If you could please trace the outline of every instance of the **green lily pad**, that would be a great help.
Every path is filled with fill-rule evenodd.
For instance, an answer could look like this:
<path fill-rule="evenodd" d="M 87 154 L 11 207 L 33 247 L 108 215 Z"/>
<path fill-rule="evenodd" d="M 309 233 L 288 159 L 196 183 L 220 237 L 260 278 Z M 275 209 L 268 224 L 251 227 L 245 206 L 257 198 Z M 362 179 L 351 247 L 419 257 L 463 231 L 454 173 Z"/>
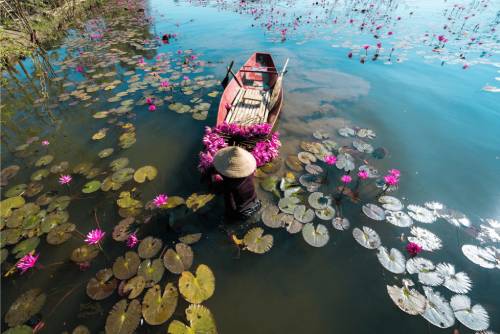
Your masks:
<path fill-rule="evenodd" d="M 138 326 L 140 322 L 141 316 L 141 304 L 138 300 L 134 299 L 128 305 L 127 299 L 123 299 L 115 304 L 109 314 L 106 320 L 105 329 L 105 334 L 133 334 Z"/>
<path fill-rule="evenodd" d="M 30 178 L 31 181 L 39 181 L 48 176 L 49 174 L 49 170 L 47 169 L 40 169 L 32 174 Z"/>
<path fill-rule="evenodd" d="M 36 228 L 46 216 L 46 211 L 42 211 L 37 213 L 28 215 L 23 221 L 22 228 L 25 230 L 30 230 Z"/>
<path fill-rule="evenodd" d="M 146 259 L 154 257 L 161 249 L 163 245 L 163 243 L 161 239 L 155 238 L 148 236 L 141 241 L 138 248 L 138 253 L 141 258 Z"/>
<path fill-rule="evenodd" d="M 108 268 L 99 270 L 96 274 L 96 277 L 91 278 L 86 287 L 86 292 L 88 296 L 92 299 L 97 301 L 105 299 L 113 293 L 116 288 L 118 284 L 118 280 L 113 277 L 113 271 Z"/>
<path fill-rule="evenodd" d="M 76 227 L 76 225 L 71 223 L 63 223 L 63 224 L 56 226 L 48 232 L 46 239 L 47 243 L 53 245 L 58 245 L 63 243 L 71 238 L 72 234 Z"/>
<path fill-rule="evenodd" d="M 117 201 L 117 205 L 121 208 L 142 208 L 142 203 L 139 201 L 132 198 L 130 192 L 121 192 L 118 200 Z"/>
<path fill-rule="evenodd" d="M 113 265 L 113 272 L 116 278 L 123 280 L 128 279 L 134 276 L 137 272 L 140 262 L 139 256 L 135 252 L 129 251 L 123 256 L 118 257 L 115 261 Z"/>
<path fill-rule="evenodd" d="M 184 271 L 188 270 L 192 264 L 194 255 L 192 249 L 187 245 L 183 243 L 177 243 L 175 247 L 175 251 L 169 248 L 163 257 L 163 262 L 165 267 L 171 272 L 175 274 L 180 274 Z"/>
<path fill-rule="evenodd" d="M 142 261 L 137 270 L 137 275 L 143 276 L 146 282 L 146 287 L 150 287 L 157 283 L 162 279 L 165 269 L 160 259 L 155 259 L 152 261 L 149 259 L 147 259 Z"/>
<path fill-rule="evenodd" d="M 144 166 L 140 168 L 134 173 L 134 180 L 139 183 L 143 183 L 147 180 L 151 181 L 152 180 L 157 176 L 157 169 L 153 166 Z"/>
<path fill-rule="evenodd" d="M 179 237 L 179 241 L 180 241 L 183 243 L 188 245 L 193 244 L 197 242 L 201 239 L 202 235 L 202 233 L 191 233 L 193 234 L 188 234 L 181 237 Z"/>
<path fill-rule="evenodd" d="M 201 264 L 196 270 L 196 275 L 194 275 L 188 271 L 184 271 L 181 276 L 179 280 L 179 289 L 185 300 L 191 303 L 195 304 L 199 304 L 211 297 L 213 295 L 215 288 L 215 278 L 211 270 L 208 266 Z"/>
<path fill-rule="evenodd" d="M 199 195 L 196 193 L 191 194 L 186 201 L 186 206 L 194 212 L 203 207 L 215 197 L 215 195 L 213 194 L 203 194 Z"/>
<path fill-rule="evenodd" d="M 271 234 L 263 235 L 264 231 L 261 227 L 257 227 L 249 230 L 245 235 L 243 240 L 246 249 L 254 253 L 261 254 L 268 252 L 272 248 L 273 244 L 273 237 Z"/>
<path fill-rule="evenodd" d="M 17 197 L 11 197 L 4 200 L 0 202 L 0 215 L 3 219 L 4 218 L 8 217 L 12 212 L 12 208 L 13 209 L 19 208 L 25 204 L 25 202 L 24 198 L 20 196 L 15 196 Z"/>
<path fill-rule="evenodd" d="M 56 165 L 54 165 L 50 168 L 50 172 L 54 174 L 61 174 L 68 170 L 69 166 L 69 162 L 65 161 L 63 161 Z"/>
<path fill-rule="evenodd" d="M 39 289 L 32 289 L 25 292 L 18 297 L 10 307 L 5 316 L 5 321 L 8 325 L 10 327 L 21 325 L 30 319 L 34 315 L 40 311 L 44 305 L 46 300 L 46 295 Z"/>
<path fill-rule="evenodd" d="M 9 229 L 3 230 L 0 234 L 0 235 L 2 239 L 2 244 L 11 245 L 18 243 L 21 238 L 22 232 L 23 231 L 19 228 L 11 228 L 13 229 Z"/>
<path fill-rule="evenodd" d="M 92 179 L 96 177 L 101 174 L 101 168 L 95 167 L 93 168 L 92 168 L 85 174 L 86 179 Z"/>
<path fill-rule="evenodd" d="M 151 325 L 160 325 L 166 322 L 173 314 L 177 306 L 178 298 L 178 292 L 176 287 L 172 283 L 168 283 L 162 293 L 160 285 L 155 285 L 148 290 L 145 295 L 142 304 L 142 314 L 145 321 Z"/>
<path fill-rule="evenodd" d="M 43 220 L 41 224 L 41 229 L 43 233 L 47 233 L 57 226 L 64 223 L 68 221 L 69 217 L 69 215 L 67 211 L 54 211 L 49 214 Z"/>
<path fill-rule="evenodd" d="M 74 262 L 78 263 L 87 262 L 91 260 L 97 256 L 99 252 L 99 250 L 96 246 L 92 245 L 84 245 L 82 246 L 77 248 L 73 250 L 70 259 Z"/>
<path fill-rule="evenodd" d="M 132 168 L 124 168 L 117 171 L 112 174 L 111 179 L 114 182 L 120 183 L 124 183 L 132 179 L 134 175 L 134 169 Z"/>
<path fill-rule="evenodd" d="M 35 162 L 35 166 L 38 167 L 45 166 L 49 164 L 53 161 L 54 157 L 51 155 L 45 155 L 40 158 Z"/>
<path fill-rule="evenodd" d="M 109 165 L 113 171 L 117 171 L 126 167 L 129 163 L 129 159 L 125 157 L 114 160 Z"/>
<path fill-rule="evenodd" d="M 105 158 L 111 156 L 113 154 L 114 150 L 113 148 L 108 148 L 101 150 L 98 154 L 99 157 L 101 158 Z"/>
<path fill-rule="evenodd" d="M 123 184 L 123 183 L 118 182 L 114 182 L 111 177 L 106 177 L 103 181 L 101 185 L 101 190 L 105 191 L 106 192 L 110 190 L 117 190 L 121 188 Z"/>
<path fill-rule="evenodd" d="M 2 334 L 33 334 L 33 329 L 30 327 L 26 325 L 20 325 L 13 327 L 6 330 L 7 331 L 2 332 Z"/>
<path fill-rule="evenodd" d="M 48 205 L 52 200 L 56 198 L 56 194 L 52 192 L 47 192 L 39 196 L 35 202 L 37 205 L 42 206 Z"/>
<path fill-rule="evenodd" d="M 77 174 L 86 175 L 90 170 L 93 166 L 93 164 L 88 162 L 82 162 L 84 163 L 80 163 L 73 168 L 73 173 Z"/>
<path fill-rule="evenodd" d="M 167 332 L 169 334 L 218 334 L 217 330 L 215 320 L 212 314 L 209 309 L 202 305 L 192 304 L 185 310 L 187 319 L 190 325 L 189 327 L 177 320 L 173 320 L 169 325 Z"/>
<path fill-rule="evenodd" d="M 20 166 L 16 165 L 12 165 L 2 169 L 0 173 L 0 185 L 3 186 L 7 185 L 8 184 L 8 180 L 16 176 L 19 170 L 20 170 Z"/>
<path fill-rule="evenodd" d="M 60 211 L 65 210 L 69 205 L 71 201 L 71 198 L 68 196 L 60 196 L 51 201 L 47 209 L 48 213 L 49 212 L 56 210 L 56 209 Z"/>
<path fill-rule="evenodd" d="M 143 276 L 136 276 L 127 281 L 128 282 L 124 285 L 123 290 L 124 294 L 128 294 L 128 298 L 130 299 L 134 299 L 136 298 L 141 294 L 145 287 L 146 281 Z"/>
<path fill-rule="evenodd" d="M 15 246 L 12 251 L 12 252 L 18 260 L 19 259 L 36 249 L 40 242 L 40 240 L 37 236 L 32 238 L 28 239 L 22 241 Z"/>
<path fill-rule="evenodd" d="M 262 189 L 266 191 L 271 192 L 277 196 L 278 197 L 280 197 L 280 195 L 277 189 L 277 185 L 279 181 L 278 177 L 274 176 L 270 176 L 265 178 L 260 181 L 260 185 Z"/>
<path fill-rule="evenodd" d="M 293 171 L 300 172 L 304 169 L 303 168 L 302 164 L 299 159 L 296 155 L 290 155 L 286 158 L 285 162 L 288 168 L 289 168 Z"/>
<path fill-rule="evenodd" d="M 84 193 L 92 193 L 100 189 L 101 185 L 101 182 L 98 180 L 94 180 L 85 184 L 81 191 Z"/>
<path fill-rule="evenodd" d="M 27 185 L 25 184 L 19 184 L 17 185 L 12 187 L 4 193 L 5 198 L 6 197 L 14 197 L 19 196 L 24 194 L 27 188 Z"/>
<path fill-rule="evenodd" d="M 28 197 L 32 197 L 38 194 L 43 190 L 44 186 L 42 183 L 34 182 L 30 182 L 27 186 L 26 190 L 24 194 L 24 195 Z"/>

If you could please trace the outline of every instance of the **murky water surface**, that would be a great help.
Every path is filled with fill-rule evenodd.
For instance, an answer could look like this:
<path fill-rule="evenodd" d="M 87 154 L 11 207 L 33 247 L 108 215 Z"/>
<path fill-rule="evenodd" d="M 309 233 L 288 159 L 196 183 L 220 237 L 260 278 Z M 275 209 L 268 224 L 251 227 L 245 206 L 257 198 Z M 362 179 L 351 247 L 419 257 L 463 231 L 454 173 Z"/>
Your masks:
<path fill-rule="evenodd" d="M 495 1 L 318 1 L 213 2 L 153 0 L 142 2 L 111 1 L 105 10 L 96 11 L 81 29 L 69 30 L 67 38 L 47 54 L 45 69 L 49 76 L 42 91 L 37 77 L 28 83 L 25 75 L 33 76 L 34 64 L 28 59 L 17 74 L 3 73 L 8 86 L 2 90 L 2 169 L 14 164 L 21 168 L 14 177 L 3 172 L 2 200 L 20 195 L 32 205 L 16 210 L 22 204 L 2 201 L 2 274 L 6 274 L 21 257 L 36 246 L 37 265 L 22 274 L 17 270 L 2 279 L 2 329 L 21 324 L 36 312 L 45 324 L 42 333 L 71 332 L 77 325 L 84 325 L 93 333 L 103 332 L 111 307 L 123 298 L 116 291 L 99 302 L 87 297 L 86 285 L 99 269 L 111 268 L 116 259 L 128 250 L 125 242 L 113 240 L 113 229 L 126 216 L 136 216 L 129 232 L 136 231 L 139 240 L 151 235 L 163 239 L 162 253 L 186 234 L 202 232 L 202 239 L 191 246 L 194 253 L 193 272 L 199 264 L 207 264 L 215 275 L 215 293 L 203 303 L 215 317 L 219 333 L 451 333 L 456 327 L 460 333 L 475 333 L 456 319 L 441 330 L 419 315 L 409 315 L 398 309 L 387 292 L 387 286 L 403 287 L 402 279 L 412 279 L 419 294 L 425 294 L 421 278 L 415 274 L 395 274 L 382 267 L 375 250 L 364 248 L 353 238 L 353 229 L 366 226 L 376 231 L 384 247 L 398 249 L 409 260 L 405 247 L 413 229 L 370 219 L 361 210 L 365 203 L 377 204 L 377 177 L 362 182 L 357 204 L 344 197 L 340 206 L 351 227 L 343 232 L 333 228 L 332 222 L 315 218 L 314 225 L 324 224 L 330 240 L 322 249 L 309 246 L 301 233 L 290 234 L 284 229 L 270 229 L 260 221 L 236 229 L 241 239 L 249 228 L 260 227 L 275 238 L 273 248 L 262 256 L 238 249 L 221 229 L 223 203 L 217 197 L 196 212 L 183 205 L 165 211 L 145 205 L 160 193 L 187 198 L 193 193 L 208 194 L 197 169 L 204 127 L 214 125 L 226 65 L 233 59 L 238 68 L 255 51 L 271 52 L 279 68 L 290 58 L 285 81 L 285 104 L 277 129 L 281 135 L 283 160 L 304 150 L 303 141 L 321 142 L 328 138 L 339 145 L 330 152 L 352 154 L 355 164 L 351 188 L 355 188 L 357 167 L 370 164 L 383 176 L 393 167 L 401 171 L 399 188 L 391 193 L 406 206 L 435 201 L 454 211 L 437 210 L 429 217 L 436 222 L 425 224 L 429 211 L 422 210 L 412 226 L 429 230 L 441 240 L 422 238 L 438 249 L 420 254 L 434 263 L 451 263 L 456 271 L 467 273 L 452 283 L 456 276 L 440 273 L 434 290 L 447 300 L 462 291 L 489 314 L 489 324 L 479 321 L 478 329 L 500 330 L 500 112 L 499 3 Z M 83 235 L 98 227 L 106 232 L 96 257 L 79 265 L 70 259 L 75 249 L 85 244 Z M 27 316 L 7 314 L 10 306 L 24 291 L 39 287 L 47 298 L 39 313 L 28 307 Z M 322 184 L 319 190 L 334 197 L 342 171 L 319 160 L 316 164 L 328 170 L 328 184 Z M 75 225 L 68 240 L 58 245 L 47 244 L 48 232 L 66 221 Z M 479 266 L 464 256 L 462 245 L 489 247 L 489 260 Z M 157 174 L 152 181 L 135 182 L 131 175 L 142 166 L 155 166 Z M 137 333 L 165 333 L 171 319 L 159 325 L 140 324 Z M 189 304 L 181 295 L 172 317 L 186 323 L 185 310 Z M 259 188 L 259 195 L 267 205 L 276 205 L 279 198 Z M 164 271 L 160 285 L 178 282 L 179 275 Z M 59 198 L 59 205 L 44 203 L 43 193 Z M 291 169 L 284 162 L 274 175 L 280 178 Z M 57 182 L 61 174 L 73 176 L 68 186 Z M 129 192 L 139 203 L 125 202 L 116 203 Z M 371 129 L 376 136 L 370 139 L 358 129 Z M 346 127 L 354 130 L 352 136 L 341 136 Z M 359 140 L 370 145 L 359 153 Z M 161 42 L 164 34 L 170 34 L 168 43 Z M 294 171 L 297 179 L 307 171 Z M 263 174 L 260 183 L 271 176 Z M 144 292 L 136 299 L 143 302 Z"/>

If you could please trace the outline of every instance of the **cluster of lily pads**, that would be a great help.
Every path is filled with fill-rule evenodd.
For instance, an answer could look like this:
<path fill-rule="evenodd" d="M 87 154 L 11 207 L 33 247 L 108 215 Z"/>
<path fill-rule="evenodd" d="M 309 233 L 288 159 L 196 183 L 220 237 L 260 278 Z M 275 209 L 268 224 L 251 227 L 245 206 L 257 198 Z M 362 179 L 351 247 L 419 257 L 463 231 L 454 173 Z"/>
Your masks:
<path fill-rule="evenodd" d="M 260 168 L 257 173 L 262 189 L 272 193 L 278 199 L 277 204 L 269 203 L 262 211 L 262 223 L 269 228 L 283 228 L 292 234 L 302 232 L 303 239 L 312 247 L 323 247 L 329 242 L 331 232 L 325 222 L 330 222 L 334 230 L 343 231 L 350 229 L 351 221 L 342 215 L 342 199 L 347 198 L 355 204 L 375 197 L 378 204 L 367 202 L 359 207 L 366 216 L 380 223 L 384 221 L 401 229 L 409 229 L 407 250 L 409 258 L 399 249 L 383 247 L 381 238 L 372 226 L 357 226 L 352 229 L 353 238 L 363 247 L 377 251 L 378 260 L 384 268 L 394 274 L 403 275 L 402 285 L 387 285 L 389 296 L 400 309 L 409 314 L 420 315 L 437 327 L 446 328 L 453 326 L 456 319 L 469 328 L 476 331 L 486 331 L 489 326 L 489 315 L 481 304 L 473 304 L 466 294 L 472 289 L 472 281 L 466 272 L 456 270 L 455 265 L 445 262 L 435 264 L 422 255 L 417 255 L 420 251 L 429 252 L 437 251 L 443 247 L 441 239 L 427 228 L 437 221 L 445 221 L 457 228 L 470 228 L 471 222 L 465 214 L 436 202 L 428 202 L 423 206 L 413 204 L 405 205 L 397 198 L 386 193 L 397 190 L 397 183 L 388 185 L 388 178 L 380 176 L 377 168 L 371 163 L 383 156 L 383 150 L 374 148 L 367 140 L 375 138 L 375 133 L 368 129 L 344 127 L 338 130 L 338 135 L 349 139 L 350 143 L 342 145 L 332 140 L 326 131 L 318 130 L 313 135 L 317 141 L 304 141 L 300 143 L 301 152 L 296 155 L 289 155 L 284 162 L 288 170 L 282 178 L 273 175 L 281 170 L 282 160 L 276 160 Z M 500 268 L 500 249 L 494 246 L 500 234 L 500 223 L 489 218 L 477 234 L 478 240 L 491 244 L 486 247 L 471 245 L 463 245 L 462 250 L 471 261 L 485 268 Z M 354 186 L 349 184 L 353 180 L 344 178 L 354 170 L 359 161 L 358 179 Z M 454 294 L 449 301 L 437 289 L 441 286 Z M 414 274 L 425 294 L 412 287 L 416 284 L 409 278 Z M 340 180 L 334 179 L 332 188 L 331 178 L 340 171 L 344 172 Z M 336 153 L 335 169 L 332 174 L 333 162 L 331 156 Z M 388 175 L 399 175 L 399 171 L 391 170 Z M 414 246 L 419 249 L 415 252 L 409 246 Z"/>

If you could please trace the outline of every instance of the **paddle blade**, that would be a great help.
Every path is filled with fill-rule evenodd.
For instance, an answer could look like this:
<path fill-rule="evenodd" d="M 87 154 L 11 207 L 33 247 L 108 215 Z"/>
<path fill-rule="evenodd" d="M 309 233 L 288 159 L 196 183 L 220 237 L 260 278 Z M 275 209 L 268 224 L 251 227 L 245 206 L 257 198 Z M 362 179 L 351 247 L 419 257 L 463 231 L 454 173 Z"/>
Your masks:
<path fill-rule="evenodd" d="M 232 60 L 227 70 L 225 78 L 221 81 L 221 84 L 224 89 L 226 88 L 229 82 L 229 75 L 234 63 Z"/>

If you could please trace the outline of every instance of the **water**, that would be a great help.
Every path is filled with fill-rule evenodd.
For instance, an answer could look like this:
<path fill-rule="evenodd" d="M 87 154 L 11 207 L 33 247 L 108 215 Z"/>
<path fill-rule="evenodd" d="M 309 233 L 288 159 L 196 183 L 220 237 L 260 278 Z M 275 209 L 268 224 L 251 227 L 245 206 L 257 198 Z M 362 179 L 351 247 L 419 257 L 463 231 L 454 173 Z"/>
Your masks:
<path fill-rule="evenodd" d="M 340 3 L 332 13 L 325 14 L 322 6 L 274 3 L 274 7 L 289 14 L 279 22 L 287 22 L 292 12 L 311 20 L 289 28 L 284 42 L 280 42 L 280 25 L 267 29 L 259 24 L 265 24 L 271 5 L 266 5 L 260 18 L 236 12 L 237 5 L 222 3 L 215 5 L 151 0 L 146 3 L 146 14 L 133 13 L 140 20 L 117 24 L 107 17 L 103 19 L 111 29 L 104 33 L 104 43 L 80 38 L 77 31 L 49 54 L 60 81 L 53 80 L 49 86 L 52 121 L 43 102 L 36 104 L 14 87 L 16 101 L 3 92 L 2 165 L 20 164 L 22 170 L 5 187 L 27 182 L 36 168 L 31 165 L 46 151 L 55 157 L 54 162 L 69 161 L 71 166 L 87 161 L 107 172 L 109 161 L 126 156 L 134 169 L 151 164 L 160 171 L 154 181 L 140 185 L 129 182 L 121 190 L 129 190 L 136 186 L 144 204 L 159 193 L 186 197 L 195 192 L 206 192 L 196 168 L 204 127 L 215 123 L 218 98 L 207 97 L 208 93 L 221 90 L 217 84 L 188 96 L 176 91 L 172 100 L 193 105 L 189 100 L 197 95 L 211 104 L 206 120 L 194 120 L 191 115 L 171 112 L 166 101 L 154 112 L 147 112 L 147 104 L 134 105 L 148 96 L 163 97 L 170 95 L 151 86 L 131 93 L 120 100 L 133 99 L 133 110 L 118 120 L 134 124 L 137 142 L 129 148 L 121 151 L 117 141 L 123 130 L 91 115 L 120 106 L 120 102 L 107 102 L 112 95 L 132 87 L 125 72 L 136 68 L 140 57 L 152 65 L 157 54 L 164 53 L 175 62 L 181 58 L 176 51 L 192 49 L 200 61 L 206 62 L 201 73 L 187 73 L 190 77 L 210 75 L 219 80 L 225 75 L 224 65 L 233 59 L 238 67 L 256 50 L 270 51 L 280 67 L 287 57 L 291 59 L 285 82 L 285 105 L 278 126 L 283 144 L 281 156 L 298 153 L 300 140 L 313 140 L 312 133 L 319 128 L 326 130 L 336 141 L 349 146 L 353 140 L 337 136 L 337 130 L 345 125 L 373 129 L 378 136 L 369 143 L 389 151 L 386 159 L 370 161 L 382 172 L 395 167 L 402 171 L 401 187 L 393 194 L 409 205 L 435 200 L 466 214 L 477 229 L 484 218 L 499 219 L 500 199 L 500 122 L 498 93 L 483 90 L 498 78 L 498 33 L 490 32 L 499 5 L 494 2 L 470 2 L 464 11 L 476 11 L 478 20 L 490 28 L 473 33 L 474 23 L 464 29 L 468 36 L 482 37 L 486 44 L 470 47 L 465 61 L 456 56 L 464 50 L 464 38 L 450 41 L 437 58 L 430 41 L 423 39 L 425 32 L 455 38 L 440 29 L 447 21 L 443 13 L 454 4 L 427 2 L 398 2 L 384 7 L 390 18 L 382 30 L 394 34 L 381 39 L 383 47 L 379 61 L 371 61 L 376 42 L 370 33 L 349 26 L 349 18 L 361 23 L 365 16 L 350 2 Z M 350 231 L 338 232 L 327 221 L 331 241 L 319 250 L 306 244 L 301 236 L 266 228 L 274 237 L 274 248 L 262 257 L 241 251 L 240 256 L 219 227 L 223 207 L 220 198 L 198 213 L 185 213 L 183 208 L 174 211 L 174 222 L 189 231 L 203 231 L 203 239 L 194 246 L 194 267 L 202 263 L 209 265 L 216 276 L 216 292 L 205 304 L 214 314 L 220 333 L 316 333 L 335 332 L 358 333 L 451 333 L 452 328 L 441 330 L 420 317 L 406 315 L 395 306 L 387 294 L 386 285 L 400 284 L 402 276 L 390 273 L 379 264 L 375 251 L 360 247 L 352 237 L 352 227 L 369 226 L 378 232 L 384 246 L 405 250 L 400 235 L 410 230 L 368 219 L 357 205 L 344 200 L 343 209 L 352 226 Z M 43 267 L 2 279 L 2 317 L 22 291 L 38 286 L 49 295 L 42 312 L 46 333 L 69 331 L 81 323 L 93 333 L 103 330 L 108 310 L 121 299 L 116 293 L 101 302 L 92 302 L 85 294 L 85 284 L 100 269 L 111 266 L 115 258 L 125 252 L 126 247 L 110 238 L 113 226 L 121 220 L 115 203 L 120 191 L 83 194 L 79 191 L 88 180 L 75 174 L 68 193 L 78 196 L 69 206 L 70 221 L 84 234 L 94 228 L 94 208 L 107 235 L 103 245 L 106 255 L 100 254 L 84 272 L 68 260 L 71 250 L 84 244 L 78 235 L 58 247 L 46 244 L 44 235 L 38 250 Z M 432 225 L 416 224 L 432 231 L 443 240 L 443 249 L 422 254 L 435 263 L 446 261 L 468 274 L 473 283 L 469 298 L 489 311 L 491 331 L 500 329 L 500 284 L 498 269 L 484 269 L 466 259 L 460 249 L 463 244 L 479 244 L 470 229 L 456 228 L 441 219 Z M 96 81 L 122 80 L 115 89 L 87 93 L 93 98 L 82 101 L 73 98 L 58 102 L 63 83 L 74 82 L 76 87 L 84 77 L 113 70 L 118 74 Z M 163 216 L 139 227 L 139 238 L 156 234 L 170 246 L 177 236 L 171 229 L 166 233 L 167 218 Z M 37 152 L 23 160 L 10 153 L 33 135 L 51 141 L 47 149 L 34 142 Z M 165 33 L 179 34 L 170 44 L 147 50 L 137 49 L 132 42 L 151 40 Z M 111 39 L 125 57 L 139 56 L 113 65 L 103 51 Z M 56 190 L 65 195 L 68 191 L 53 174 L 43 181 L 44 191 Z M 137 332 L 165 332 L 168 322 L 160 326 L 142 325 Z M 90 137 L 104 126 L 110 128 L 104 140 L 94 141 Z M 186 302 L 180 302 L 173 317 L 185 321 Z M 116 148 L 112 156 L 101 160 L 96 154 L 107 146 Z M 372 186 L 362 196 L 362 202 L 376 202 Z M 360 63 L 364 44 L 371 44 L 365 65 Z M 434 288 L 448 299 L 454 294 L 443 287 Z M 167 273 L 162 282 L 177 282 L 177 276 Z M 391 64 L 386 60 L 390 47 L 396 48 Z M 456 321 L 460 333 L 474 333 Z M 274 200 L 268 193 L 258 191 L 261 199 Z M 452 26 L 457 32 L 466 13 Z M 89 316 L 82 313 L 90 306 L 96 313 Z M 78 64 L 86 68 L 83 74 L 74 70 Z M 492 56 L 479 57 L 481 47 Z M 105 59 L 102 69 L 88 73 Z M 488 10 L 477 10 L 479 4 L 488 4 Z M 138 31 L 136 36 L 127 36 L 126 30 Z M 143 81 L 143 70 L 138 68 L 139 82 Z M 80 46 L 86 52 L 80 57 L 77 52 Z M 60 64 L 67 56 L 74 61 Z M 95 23 L 86 27 L 95 32 Z M 6 262 L 15 263 L 10 255 Z M 172 74 L 160 73 L 166 79 Z"/>

